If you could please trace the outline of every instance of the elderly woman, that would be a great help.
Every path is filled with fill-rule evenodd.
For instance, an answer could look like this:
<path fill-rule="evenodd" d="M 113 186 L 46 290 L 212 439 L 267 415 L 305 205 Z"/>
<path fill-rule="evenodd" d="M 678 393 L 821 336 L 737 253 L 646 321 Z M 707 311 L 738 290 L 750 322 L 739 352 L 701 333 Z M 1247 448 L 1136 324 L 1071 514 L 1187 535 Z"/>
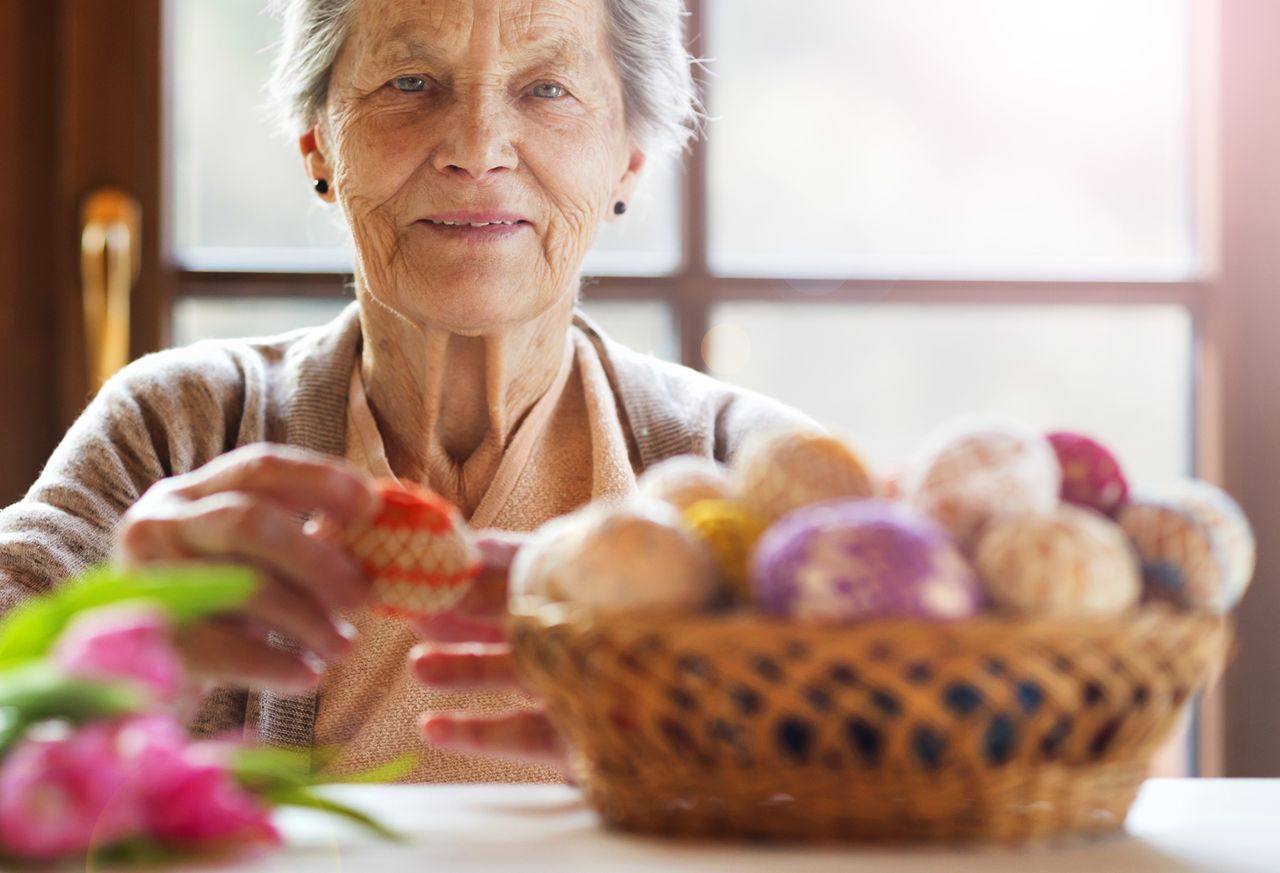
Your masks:
<path fill-rule="evenodd" d="M 489 571 L 466 613 L 421 629 L 434 641 L 415 648 L 415 630 L 361 608 L 367 585 L 351 558 L 297 519 L 310 514 L 347 521 L 374 512 L 373 476 L 425 484 L 457 504 L 474 529 L 526 533 L 594 498 L 629 494 L 643 469 L 678 453 L 728 459 L 748 431 L 809 424 L 786 407 L 617 346 L 575 310 L 581 265 L 601 222 L 621 220 L 650 150 L 682 145 L 694 117 L 690 61 L 681 44 L 681 0 L 283 0 L 285 38 L 274 84 L 299 135 L 303 162 L 317 195 L 340 210 L 354 238 L 356 302 L 330 325 L 266 340 L 206 343 L 145 357 L 112 379 L 73 427 L 25 499 L 0 514 L 0 610 L 97 562 L 235 561 L 257 567 L 264 583 L 243 612 L 194 627 L 182 640 L 191 669 L 211 687 L 193 726 L 206 732 L 240 724 L 267 741 L 342 749 L 334 768 L 364 767 L 428 742 L 416 780 L 554 780 L 558 749 L 553 731 L 512 684 L 505 653 L 481 611 L 499 602 L 515 540 L 495 534 L 484 541 Z"/>

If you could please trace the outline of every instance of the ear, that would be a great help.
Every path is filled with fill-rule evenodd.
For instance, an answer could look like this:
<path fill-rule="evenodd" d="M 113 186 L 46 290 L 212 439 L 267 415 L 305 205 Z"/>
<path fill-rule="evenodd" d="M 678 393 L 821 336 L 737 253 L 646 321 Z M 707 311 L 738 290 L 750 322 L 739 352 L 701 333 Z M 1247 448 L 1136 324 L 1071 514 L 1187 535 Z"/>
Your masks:
<path fill-rule="evenodd" d="M 312 183 L 320 179 L 324 179 L 330 183 L 330 190 L 325 194 L 319 195 L 324 201 L 332 203 L 336 199 L 333 186 L 333 168 L 323 149 L 323 144 L 317 134 L 316 128 L 311 128 L 299 137 L 299 145 L 308 176 Z"/>
<path fill-rule="evenodd" d="M 631 203 L 640 174 L 646 164 L 646 153 L 637 148 L 629 153 L 627 167 L 614 188 L 612 196 L 606 210 L 606 221 L 615 222 L 621 218 L 614 213 L 614 204 L 620 201 L 629 204 Z"/>

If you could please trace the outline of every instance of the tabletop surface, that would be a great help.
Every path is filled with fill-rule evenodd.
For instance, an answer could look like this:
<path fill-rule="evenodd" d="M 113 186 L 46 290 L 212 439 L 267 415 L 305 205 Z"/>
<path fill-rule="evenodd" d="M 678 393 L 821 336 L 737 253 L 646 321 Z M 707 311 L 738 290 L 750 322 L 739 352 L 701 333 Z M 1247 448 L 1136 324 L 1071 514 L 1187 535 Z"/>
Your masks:
<path fill-rule="evenodd" d="M 288 844 L 283 849 L 235 864 L 235 869 L 281 873 L 468 871 L 551 871 L 557 873 L 724 871 L 872 871 L 886 873 L 1159 873 L 1280 873 L 1280 779 L 1268 780 L 1152 780 L 1145 785 L 1129 817 L 1126 833 L 1072 846 L 1013 849 L 985 847 L 955 848 L 787 847 L 675 842 L 606 832 L 575 790 L 560 786 L 342 786 L 326 790 L 378 817 L 405 835 L 403 843 L 384 843 L 330 817 L 302 810 L 282 810 L 277 819 Z M 231 865 L 205 864 L 172 869 L 209 871 Z"/>

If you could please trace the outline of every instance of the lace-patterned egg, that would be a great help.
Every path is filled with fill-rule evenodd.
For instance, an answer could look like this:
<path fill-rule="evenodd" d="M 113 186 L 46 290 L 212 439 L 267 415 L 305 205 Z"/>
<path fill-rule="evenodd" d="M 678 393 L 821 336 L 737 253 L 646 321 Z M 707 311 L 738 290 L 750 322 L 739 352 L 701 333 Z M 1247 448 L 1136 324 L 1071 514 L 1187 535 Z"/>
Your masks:
<path fill-rule="evenodd" d="M 412 485 L 386 481 L 377 483 L 382 505 L 375 519 L 346 526 L 338 537 L 359 562 L 372 583 L 371 608 L 381 614 L 407 618 L 431 616 L 450 610 L 465 596 L 481 568 L 481 556 L 458 509 L 434 492 Z"/>

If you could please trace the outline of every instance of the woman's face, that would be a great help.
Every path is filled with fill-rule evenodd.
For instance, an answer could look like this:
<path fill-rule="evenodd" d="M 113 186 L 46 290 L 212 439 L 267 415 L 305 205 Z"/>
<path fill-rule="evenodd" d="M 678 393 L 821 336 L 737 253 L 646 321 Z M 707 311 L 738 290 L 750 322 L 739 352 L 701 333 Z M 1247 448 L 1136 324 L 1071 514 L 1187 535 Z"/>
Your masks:
<path fill-rule="evenodd" d="M 610 58 L 603 0 L 360 0 L 348 40 L 333 69 L 325 118 L 302 142 L 312 176 L 330 179 L 351 227 L 366 292 L 414 321 L 472 335 L 528 320 L 576 292 L 579 267 L 602 219 L 611 217 L 614 201 L 627 198 L 645 156 L 628 140 L 620 81 Z"/>

